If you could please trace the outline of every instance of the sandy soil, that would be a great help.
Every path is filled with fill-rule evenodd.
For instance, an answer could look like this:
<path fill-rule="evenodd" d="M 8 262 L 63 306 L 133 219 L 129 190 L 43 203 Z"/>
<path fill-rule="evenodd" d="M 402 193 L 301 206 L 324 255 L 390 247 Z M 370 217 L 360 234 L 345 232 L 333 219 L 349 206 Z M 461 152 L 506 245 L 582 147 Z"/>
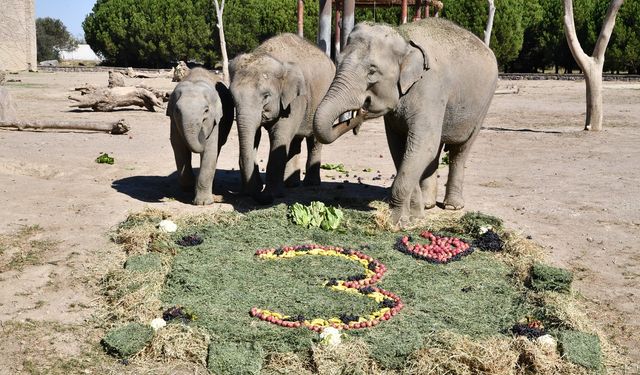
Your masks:
<path fill-rule="evenodd" d="M 203 209 L 189 205 L 190 195 L 178 191 L 169 136 L 168 120 L 162 111 L 154 113 L 136 109 L 105 113 L 71 110 L 67 98 L 73 88 L 85 83 L 106 85 L 108 73 L 24 73 L 8 77 L 20 81 L 6 84 L 17 103 L 21 120 L 126 120 L 133 126 L 130 134 L 115 136 L 103 134 L 0 131 L 0 235 L 11 235 L 25 227 L 37 225 L 43 229 L 34 239 L 51 240 L 30 258 L 23 256 L 22 267 L 10 262 L 19 250 L 0 248 L 0 335 L 5 349 L 0 359 L 0 374 L 28 371 L 42 352 L 67 358 L 78 356 L 93 337 L 77 327 L 88 327 L 97 299 L 94 276 L 118 265 L 123 256 L 109 239 L 108 232 L 131 212 L 151 207 L 177 212 L 197 212 L 220 209 L 251 209 L 251 202 L 230 192 L 239 189 L 237 136 L 234 129 L 221 155 L 215 191 L 223 202 Z M 582 131 L 584 112 L 584 83 L 557 81 L 502 81 L 499 86 L 515 84 L 521 89 L 518 95 L 497 95 L 468 163 L 465 191 L 467 210 L 480 210 L 503 218 L 507 226 L 518 229 L 545 247 L 552 263 L 572 269 L 577 275 L 576 288 L 589 300 L 594 317 L 632 362 L 640 365 L 640 313 L 638 309 L 640 284 L 640 181 L 640 123 L 640 83 L 605 83 L 605 130 L 598 133 Z M 383 199 L 395 173 L 388 150 L 381 120 L 365 123 L 359 136 L 348 135 L 324 149 L 324 162 L 343 163 L 350 171 L 349 176 L 323 170 L 323 187 L 304 192 L 301 187 L 289 191 L 289 199 L 310 194 L 347 203 L 352 198 Z M 167 79 L 145 79 L 144 84 L 169 90 L 174 85 Z M 115 165 L 95 164 L 95 158 L 103 151 L 115 157 Z M 260 150 L 261 166 L 266 166 L 266 137 Z M 127 79 L 127 83 L 136 84 L 144 80 Z M 443 167 L 440 180 L 447 175 Z"/>

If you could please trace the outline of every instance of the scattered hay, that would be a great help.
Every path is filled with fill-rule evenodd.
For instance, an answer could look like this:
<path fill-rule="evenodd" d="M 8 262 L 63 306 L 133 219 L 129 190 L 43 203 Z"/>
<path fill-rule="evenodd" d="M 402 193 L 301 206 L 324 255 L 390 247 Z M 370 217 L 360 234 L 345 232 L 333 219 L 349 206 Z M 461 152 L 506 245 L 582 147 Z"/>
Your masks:
<path fill-rule="evenodd" d="M 524 337 L 518 337 L 513 340 L 511 348 L 519 353 L 516 369 L 516 374 L 556 375 L 575 375 L 585 374 L 589 373 L 583 368 L 562 360 L 557 351 L 551 351 L 540 345 Z"/>
<path fill-rule="evenodd" d="M 160 269 L 144 272 L 125 269 L 118 269 L 110 271 L 101 281 L 101 289 L 110 308 L 106 312 L 107 316 L 102 320 L 109 321 L 139 321 L 148 322 L 157 317 L 162 309 L 162 304 L 160 296 L 166 275 L 170 268 L 170 258 L 163 256 Z"/>
<path fill-rule="evenodd" d="M 309 375 L 314 373 L 305 367 L 305 362 L 297 354 L 290 352 L 286 353 L 273 353 L 268 356 L 266 365 L 262 369 L 261 374 L 266 375 L 279 375 L 283 374 L 302 375 Z"/>
<path fill-rule="evenodd" d="M 497 253 L 498 257 L 514 269 L 513 274 L 514 278 L 522 284 L 529 280 L 531 268 L 534 263 L 541 261 L 544 257 L 544 252 L 542 247 L 532 241 L 527 239 L 520 234 L 513 231 L 505 230 L 502 234 L 504 243 L 502 252 Z"/>
<path fill-rule="evenodd" d="M 181 324 L 170 324 L 158 330 L 149 347 L 141 353 L 141 357 L 167 362 L 176 360 L 197 363 L 206 367 L 206 363 L 210 338 L 208 334 L 203 329 L 196 327 L 192 327 Z"/>
<path fill-rule="evenodd" d="M 147 208 L 143 211 L 138 213 L 130 214 L 126 220 L 118 226 L 113 236 L 114 242 L 123 246 L 123 248 L 128 255 L 147 253 L 153 243 L 169 242 L 169 237 L 166 233 L 160 232 L 157 228 L 158 223 L 162 220 L 166 219 L 171 216 L 168 212 L 151 208 Z"/>
<path fill-rule="evenodd" d="M 577 302 L 574 298 L 568 298 L 567 296 L 554 292 L 543 292 L 531 297 L 536 305 L 540 307 L 540 315 L 550 328 L 576 330 L 594 332 L 594 327 L 584 310 Z"/>
<path fill-rule="evenodd" d="M 458 374 L 462 375 L 471 374 L 490 374 L 501 375 L 516 374 L 516 365 L 519 355 L 517 351 L 513 349 L 509 337 L 491 338 L 484 341 L 474 341 L 464 336 L 445 331 L 437 334 L 433 339 L 435 346 L 418 350 L 412 357 L 404 373 L 409 374 Z"/>
<path fill-rule="evenodd" d="M 145 254 L 129 257 L 124 264 L 124 268 L 129 271 L 140 272 L 147 272 L 160 270 L 162 267 L 162 258 L 160 254 L 154 253 Z"/>
<path fill-rule="evenodd" d="M 535 263 L 532 268 L 531 273 L 531 287 L 537 291 L 553 291 L 566 293 L 570 292 L 573 276 L 571 272 L 567 270 L 550 266 L 540 263 Z"/>
<path fill-rule="evenodd" d="M 312 360 L 317 373 L 322 375 L 345 374 L 375 374 L 377 375 L 385 373 L 370 356 L 369 347 L 364 341 L 360 340 L 351 340 L 334 347 L 330 346 L 316 345 L 312 346 Z"/>
<path fill-rule="evenodd" d="M 130 323 L 123 326 L 110 330 L 101 342 L 107 352 L 112 355 L 122 358 L 129 358 L 143 350 L 153 337 L 155 331 L 150 326 L 137 323 Z"/>

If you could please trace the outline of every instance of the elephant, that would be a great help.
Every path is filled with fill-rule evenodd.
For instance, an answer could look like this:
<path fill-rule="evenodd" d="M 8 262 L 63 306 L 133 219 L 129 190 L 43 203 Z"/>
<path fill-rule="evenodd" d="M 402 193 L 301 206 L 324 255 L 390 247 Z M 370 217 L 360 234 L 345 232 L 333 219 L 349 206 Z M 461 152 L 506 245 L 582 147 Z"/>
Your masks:
<path fill-rule="evenodd" d="M 319 48 L 296 35 L 286 33 L 272 37 L 249 53 L 239 55 L 230 62 L 231 90 L 236 107 L 236 118 L 239 140 L 241 178 L 244 192 L 260 204 L 271 204 L 275 197 L 284 197 L 284 187 L 300 185 L 300 169 L 298 161 L 302 140 L 306 138 L 307 156 L 305 185 L 320 185 L 321 145 L 315 139 L 312 126 L 315 110 L 328 89 L 335 73 L 335 65 Z M 263 184 L 256 161 L 256 155 L 263 127 L 267 130 L 270 143 L 270 148 L 266 171 L 266 182 L 263 189 Z"/>
<path fill-rule="evenodd" d="M 189 191 L 195 187 L 194 205 L 207 205 L 213 203 L 212 189 L 218 156 L 222 147 L 226 142 L 232 126 L 234 115 L 234 109 L 233 100 L 229 89 L 210 72 L 202 68 L 196 68 L 191 70 L 188 76 L 175 87 L 169 99 L 166 114 L 170 119 L 170 139 L 173 150 L 178 173 L 179 182 L 183 190 Z M 200 154 L 200 168 L 196 182 L 191 162 L 192 153 Z"/>
<path fill-rule="evenodd" d="M 464 207 L 463 192 L 464 169 L 471 147 L 479 132 L 493 97 L 498 77 L 497 63 L 493 52 L 473 34 L 449 21 L 439 18 L 429 18 L 397 27 L 372 23 L 359 23 L 353 30 L 341 55 L 335 78 L 316 112 L 313 125 L 316 138 L 323 144 L 331 143 L 347 131 L 359 128 L 364 120 L 383 116 L 387 141 L 397 172 L 390 193 L 391 222 L 395 225 L 405 226 L 414 219 L 423 216 L 424 209 L 436 206 L 438 164 L 441 150 L 449 151 L 449 171 L 444 202 L 445 209 L 460 209 Z"/>

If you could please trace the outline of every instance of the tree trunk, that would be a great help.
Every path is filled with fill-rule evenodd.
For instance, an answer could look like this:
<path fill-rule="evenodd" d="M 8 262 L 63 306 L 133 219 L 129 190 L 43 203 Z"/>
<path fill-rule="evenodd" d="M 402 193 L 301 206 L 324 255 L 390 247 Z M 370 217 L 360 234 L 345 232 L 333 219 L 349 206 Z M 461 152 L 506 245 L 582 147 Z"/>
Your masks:
<path fill-rule="evenodd" d="M 222 57 L 223 77 L 223 81 L 228 88 L 230 83 L 229 68 L 229 62 L 227 53 L 226 44 L 224 33 L 223 22 L 223 16 L 225 4 L 225 0 L 222 0 L 221 5 L 219 4 L 218 0 L 214 0 L 216 10 L 217 22 L 217 26 L 219 30 L 220 46 Z"/>
<path fill-rule="evenodd" d="M 78 102 L 70 107 L 87 108 L 91 108 L 95 111 L 104 112 L 108 112 L 112 111 L 116 108 L 121 107 L 133 106 L 144 107 L 150 111 L 155 112 L 155 107 L 163 108 L 163 104 L 154 93 L 144 88 L 136 87 L 117 87 L 113 88 L 103 88 L 90 91 L 80 97 L 68 96 L 69 99 Z"/>
<path fill-rule="evenodd" d="M 494 0 L 488 0 L 489 10 L 488 18 L 486 28 L 484 34 L 484 43 L 488 46 L 490 45 L 490 41 L 492 32 L 495 11 L 496 9 L 494 4 Z"/>
<path fill-rule="evenodd" d="M 103 122 L 69 121 L 0 121 L 0 128 L 13 128 L 19 130 L 72 130 L 91 131 L 106 132 L 112 134 L 124 134 L 129 131 L 129 127 L 124 119 L 114 123 Z"/>
<path fill-rule="evenodd" d="M 566 38 L 572 54 L 585 77 L 587 102 L 586 109 L 585 130 L 589 130 L 598 131 L 602 130 L 603 122 L 602 76 L 604 63 L 605 52 L 615 25 L 616 15 L 624 0 L 612 0 L 607 11 L 602 27 L 592 54 L 592 56 L 588 56 L 583 50 L 577 37 L 573 14 L 573 0 L 564 0 L 564 25 Z"/>

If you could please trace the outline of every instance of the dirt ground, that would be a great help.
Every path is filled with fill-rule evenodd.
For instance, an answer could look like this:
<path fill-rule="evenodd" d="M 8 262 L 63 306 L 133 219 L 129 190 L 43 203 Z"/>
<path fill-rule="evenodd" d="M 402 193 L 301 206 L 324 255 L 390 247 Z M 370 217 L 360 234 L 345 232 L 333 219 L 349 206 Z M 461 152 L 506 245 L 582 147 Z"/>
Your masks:
<path fill-rule="evenodd" d="M 60 357 L 75 372 L 82 368 L 85 359 L 69 362 L 99 341 L 99 334 L 90 329 L 99 298 L 96 292 L 96 276 L 122 263 L 123 256 L 107 234 L 130 213 L 150 206 L 178 213 L 235 208 L 241 210 L 252 208 L 249 201 L 232 193 L 239 190 L 237 133 L 234 129 L 218 163 L 215 191 L 222 202 L 205 208 L 188 205 L 190 195 L 179 192 L 169 137 L 169 122 L 163 111 L 153 113 L 140 109 L 127 109 L 111 113 L 71 110 L 67 98 L 73 88 L 85 83 L 107 85 L 107 73 L 23 73 L 7 77 L 21 82 L 10 82 L 6 86 L 16 99 L 19 117 L 24 120 L 127 120 L 133 128 L 126 136 L 91 133 L 0 131 L 0 234 L 6 241 L 27 241 L 29 245 L 0 248 L 0 338 L 3 343 L 0 373 L 38 372 L 51 365 L 42 358 Z M 499 86 L 518 85 L 520 93 L 496 96 L 467 166 L 465 190 L 466 210 L 479 210 L 503 218 L 506 225 L 530 236 L 547 250 L 550 262 L 574 270 L 577 290 L 584 296 L 597 323 L 621 348 L 621 354 L 634 363 L 628 373 L 640 372 L 640 246 L 640 123 L 640 83 L 605 83 L 605 130 L 599 133 L 582 131 L 584 116 L 584 83 L 565 81 L 500 81 Z M 352 199 L 384 199 L 395 172 L 387 149 L 382 120 L 365 123 L 359 136 L 349 134 L 324 149 L 323 162 L 343 163 L 350 172 L 348 176 L 323 170 L 323 185 L 317 189 L 294 188 L 288 192 L 288 200 L 309 195 L 346 202 Z M 174 87 L 169 79 L 127 79 L 128 84 L 142 83 L 165 90 Z M 97 164 L 94 160 L 103 151 L 115 157 L 115 165 Z M 266 166 L 267 140 L 264 136 L 260 151 L 261 167 Z M 441 200 L 447 168 L 441 168 Z M 22 230 L 25 240 L 15 234 Z"/>

